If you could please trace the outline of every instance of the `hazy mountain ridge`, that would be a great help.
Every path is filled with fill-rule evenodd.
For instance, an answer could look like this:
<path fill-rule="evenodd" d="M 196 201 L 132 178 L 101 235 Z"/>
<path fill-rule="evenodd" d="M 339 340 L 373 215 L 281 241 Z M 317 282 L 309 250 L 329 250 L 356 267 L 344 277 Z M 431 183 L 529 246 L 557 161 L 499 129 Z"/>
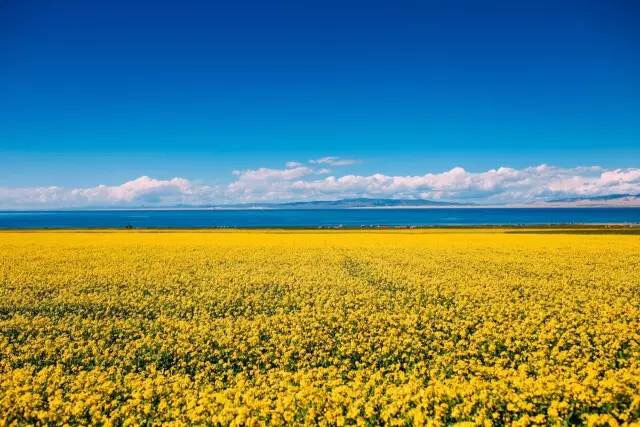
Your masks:
<path fill-rule="evenodd" d="M 366 198 L 353 198 L 346 199 L 323 201 L 305 201 L 274 203 L 255 203 L 224 205 L 217 205 L 211 207 L 219 208 L 258 209 L 256 208 L 271 209 L 336 209 L 359 208 L 375 208 L 398 207 L 423 207 L 470 206 L 473 204 L 467 203 L 437 201 L 422 199 L 388 199 Z"/>
<path fill-rule="evenodd" d="M 554 199 L 547 201 L 546 204 L 576 206 L 590 206 L 594 207 L 603 206 L 603 207 L 610 206 L 640 206 L 640 194 L 632 194 L 614 194 L 595 196 L 573 197 Z"/>
<path fill-rule="evenodd" d="M 611 194 L 607 195 L 580 197 L 569 197 L 512 204 L 508 203 L 496 203 L 490 204 L 469 202 L 437 201 L 426 199 L 353 198 L 333 200 L 292 201 L 286 202 L 257 202 L 218 204 L 182 204 L 160 205 L 153 204 L 108 206 L 100 205 L 59 209 L 44 209 L 56 211 L 111 210 L 284 210 L 288 209 L 305 210 L 342 209 L 395 209 L 412 208 L 421 209 L 438 208 L 527 208 L 600 207 L 640 207 L 640 194 Z M 7 211 L 30 211 L 35 209 L 23 208 L 21 209 L 11 209 Z"/>

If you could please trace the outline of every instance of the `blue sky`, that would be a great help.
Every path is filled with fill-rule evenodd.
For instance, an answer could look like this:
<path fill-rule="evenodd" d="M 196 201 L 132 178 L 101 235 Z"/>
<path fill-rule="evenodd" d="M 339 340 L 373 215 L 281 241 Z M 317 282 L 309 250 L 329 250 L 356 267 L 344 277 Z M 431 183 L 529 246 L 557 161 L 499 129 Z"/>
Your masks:
<path fill-rule="evenodd" d="M 358 160 L 305 180 L 348 176 L 421 176 L 444 173 L 458 167 L 477 175 L 503 166 L 519 171 L 545 164 L 567 171 L 588 165 L 623 174 L 640 166 L 640 30 L 640 3 L 631 1 L 400 1 L 396 2 L 314 1 L 89 1 L 6 0 L 0 3 L 0 184 L 6 194 L 17 188 L 119 186 L 144 175 L 163 182 L 177 177 L 208 186 L 233 185 L 241 171 L 264 169 L 285 170 L 285 161 L 302 162 L 329 156 Z M 337 197 L 343 193 L 271 194 L 274 198 Z M 433 188 L 423 187 L 412 196 L 430 195 Z M 18 201 L 14 196 L 5 199 L 5 207 Z M 548 184 L 537 192 L 548 195 Z"/>

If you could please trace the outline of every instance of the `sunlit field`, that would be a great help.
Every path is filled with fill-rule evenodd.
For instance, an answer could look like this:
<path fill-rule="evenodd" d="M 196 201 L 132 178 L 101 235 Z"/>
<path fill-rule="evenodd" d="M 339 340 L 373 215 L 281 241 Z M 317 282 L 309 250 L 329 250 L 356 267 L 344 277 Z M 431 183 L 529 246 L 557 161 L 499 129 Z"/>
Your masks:
<path fill-rule="evenodd" d="M 640 420 L 640 234 L 511 233 L 507 230 L 326 231 L 172 231 L 0 232 L 0 425 L 55 424 L 151 425 L 160 423 L 227 425 L 297 424 L 344 425 L 446 425 L 466 421 L 469 425 L 624 424 Z"/>

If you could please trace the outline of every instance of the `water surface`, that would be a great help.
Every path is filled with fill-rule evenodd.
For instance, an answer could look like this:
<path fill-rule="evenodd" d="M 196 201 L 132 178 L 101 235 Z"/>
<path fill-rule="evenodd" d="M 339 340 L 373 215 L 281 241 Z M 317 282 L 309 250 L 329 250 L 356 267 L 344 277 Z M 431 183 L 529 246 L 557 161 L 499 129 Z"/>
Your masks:
<path fill-rule="evenodd" d="M 281 227 L 285 228 L 300 227 L 341 227 L 412 226 L 446 226 L 511 225 L 575 224 L 640 224 L 640 208 L 467 208 L 403 209 L 386 208 L 382 209 L 331 209 L 309 210 L 284 209 L 280 210 L 109 210 L 63 211 L 0 211 L 0 228 L 10 229 L 62 228 L 182 228 L 232 227 L 242 228 Z"/>

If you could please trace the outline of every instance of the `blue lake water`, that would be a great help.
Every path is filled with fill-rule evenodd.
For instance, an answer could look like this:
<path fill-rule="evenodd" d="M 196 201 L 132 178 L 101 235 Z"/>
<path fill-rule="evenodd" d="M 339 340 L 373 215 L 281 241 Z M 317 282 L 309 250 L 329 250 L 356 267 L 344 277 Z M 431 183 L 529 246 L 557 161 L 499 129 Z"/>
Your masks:
<path fill-rule="evenodd" d="M 640 208 L 476 208 L 396 209 L 383 209 L 266 210 L 167 210 L 67 211 L 0 211 L 0 229 L 70 228 L 123 228 L 129 226 L 137 228 L 189 228 L 222 227 L 254 228 L 267 227 L 326 227 L 429 226 L 447 225 L 454 226 L 477 225 L 530 225 L 553 224 L 596 224 L 613 223 L 640 224 Z"/>

